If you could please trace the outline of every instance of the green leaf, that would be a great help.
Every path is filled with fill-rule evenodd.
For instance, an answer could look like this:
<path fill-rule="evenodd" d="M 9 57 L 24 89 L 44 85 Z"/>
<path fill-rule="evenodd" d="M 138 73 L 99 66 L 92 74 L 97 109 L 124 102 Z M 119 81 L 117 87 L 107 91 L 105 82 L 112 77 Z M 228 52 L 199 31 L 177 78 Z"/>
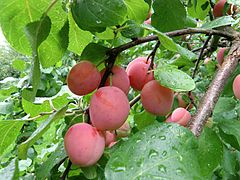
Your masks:
<path fill-rule="evenodd" d="M 50 32 L 51 26 L 51 21 L 49 17 L 48 16 L 44 16 L 46 17 L 42 18 L 38 21 L 33 22 L 26 25 L 25 29 L 26 35 L 30 43 L 33 53 L 33 55 L 37 55 L 37 50 L 39 46 L 48 36 Z"/>
<path fill-rule="evenodd" d="M 69 50 L 79 55 L 81 54 L 83 50 L 91 41 L 93 37 L 93 36 L 90 32 L 81 30 L 77 25 L 73 19 L 72 14 L 70 13 L 68 14 L 69 26 L 69 43 L 68 50 Z"/>
<path fill-rule="evenodd" d="M 39 126 L 25 142 L 21 143 L 18 147 L 18 155 L 20 159 L 26 159 L 27 157 L 27 152 L 28 148 L 34 144 L 48 129 L 52 123 L 63 117 L 67 109 L 67 106 L 66 106 L 49 116 L 49 118 Z"/>
<path fill-rule="evenodd" d="M 81 169 L 84 175 L 87 179 L 94 179 L 98 177 L 97 170 L 97 166 L 91 166 L 89 167 L 82 167 Z"/>
<path fill-rule="evenodd" d="M 238 152 L 229 150 L 225 147 L 222 149 L 224 150 L 223 153 L 224 151 L 223 157 L 222 164 L 224 171 L 232 175 L 235 175 L 237 172 L 236 168 L 237 162 L 237 153 Z"/>
<path fill-rule="evenodd" d="M 233 119 L 237 119 L 237 115 L 235 107 L 236 107 L 236 101 L 231 97 L 220 97 L 214 109 L 213 114 L 213 120 L 216 121 L 223 119 L 227 119 L 231 120 Z"/>
<path fill-rule="evenodd" d="M 0 102 L 0 114 L 5 114 L 3 115 L 9 114 L 13 112 L 13 102 L 9 101 L 11 102 Z"/>
<path fill-rule="evenodd" d="M 43 0 L 39 0 L 37 3 L 37 9 L 36 6 L 36 1 L 26 1 L 12 0 L 10 1 L 0 0 L 0 15 L 1 13 L 0 19 L 1 29 L 2 29 L 5 36 L 9 43 L 18 51 L 22 53 L 27 55 L 31 55 L 31 50 L 29 42 L 23 30 L 26 24 L 38 20 L 41 16 L 44 11 L 47 7 L 49 3 L 49 1 Z"/>
<path fill-rule="evenodd" d="M 51 30 L 48 37 L 47 38 L 39 47 L 39 57 L 41 64 L 44 68 L 47 68 L 52 66 L 62 59 L 63 56 L 67 49 L 69 40 L 68 38 L 69 30 L 69 24 L 67 20 L 67 16 L 66 12 L 62 9 L 61 0 L 54 5 L 54 6 L 48 14 L 50 18 L 52 23 L 51 26 Z M 52 1 L 48 1 L 49 5 Z"/>
<path fill-rule="evenodd" d="M 67 155 L 66 154 L 64 148 L 64 143 L 62 142 L 60 142 L 58 146 L 54 152 L 52 153 L 51 154 L 46 161 L 41 164 L 36 170 L 36 179 L 40 180 L 42 179 L 46 179 L 50 174 L 52 168 L 59 163 L 64 159 L 65 159 Z"/>
<path fill-rule="evenodd" d="M 14 143 L 19 133 L 19 132 L 22 127 L 24 123 L 24 121 L 5 120 L 4 120 L 0 121 L 0 138 L 1 136 L 0 143 L 0 154 L 2 154 L 7 147 L 13 143 Z"/>
<path fill-rule="evenodd" d="M 202 25 L 202 28 L 207 29 L 211 29 L 223 26 L 232 25 L 234 22 L 235 24 L 235 21 L 232 17 L 228 16 L 222 16 L 224 17 L 220 17 L 216 19 L 215 19 L 212 21 L 206 23 Z"/>
<path fill-rule="evenodd" d="M 109 40 L 114 39 L 115 35 L 114 32 L 115 31 L 109 28 L 105 28 L 107 29 L 103 32 L 101 33 L 96 33 L 96 36 L 100 39 L 108 40 L 111 39 Z"/>
<path fill-rule="evenodd" d="M 148 4 L 143 0 L 124 0 L 125 3 L 127 7 L 128 15 L 130 19 L 136 21 L 138 23 L 143 23 L 143 22 L 146 18 L 148 14 L 149 8 Z"/>
<path fill-rule="evenodd" d="M 161 83 L 160 84 L 173 90 L 177 92 L 186 91 L 190 91 L 194 89 L 195 89 L 195 83 L 194 81 L 189 75 L 182 71 L 177 69 L 170 66 L 164 66 L 162 67 L 161 67 L 154 72 L 156 80 L 157 80 Z"/>
<path fill-rule="evenodd" d="M 144 29 L 138 24 L 134 21 L 132 20 L 130 20 L 126 22 L 125 28 L 123 28 L 121 32 L 122 36 L 129 38 L 133 38 L 142 37 L 144 34 Z"/>
<path fill-rule="evenodd" d="M 87 45 L 83 51 L 81 55 L 81 60 L 86 60 L 90 61 L 95 64 L 97 65 L 100 62 L 107 58 L 106 52 L 110 49 L 99 44 L 93 43 L 91 43 Z"/>
<path fill-rule="evenodd" d="M 174 52 L 177 52 L 185 58 L 189 60 L 195 60 L 197 56 L 193 53 L 185 48 L 184 48 L 181 46 L 175 43 L 171 38 L 167 36 L 163 33 L 158 31 L 155 31 L 158 35 L 160 41 L 163 46 L 167 49 Z"/>
<path fill-rule="evenodd" d="M 16 158 L 15 158 L 11 160 L 10 164 L 6 167 L 0 170 L 0 175 L 1 179 L 7 180 L 11 180 L 18 179 L 19 177 L 18 159 Z"/>
<path fill-rule="evenodd" d="M 199 145 L 198 152 L 199 163 L 201 168 L 202 174 L 205 178 L 206 177 L 210 178 L 216 168 L 220 165 L 223 158 L 223 148 L 222 143 L 219 138 L 215 132 L 208 128 L 205 128 L 198 140 Z"/>
<path fill-rule="evenodd" d="M 219 120 L 218 122 L 218 126 L 223 132 L 225 134 L 229 136 L 229 135 L 234 137 L 235 138 L 236 138 L 238 145 L 239 148 L 240 144 L 240 121 L 238 120 Z M 232 142 L 233 141 L 229 142 L 232 146 Z"/>
<path fill-rule="evenodd" d="M 234 109 L 236 105 L 236 101 L 232 98 L 226 97 L 220 97 L 218 100 L 218 101 L 214 109 L 214 112 L 212 113 L 216 114 L 230 111 Z"/>
<path fill-rule="evenodd" d="M 33 59 L 31 74 L 30 81 L 32 87 L 30 88 L 32 89 L 24 89 L 22 93 L 23 98 L 29 101 L 34 101 L 36 94 L 40 81 L 40 76 L 41 76 L 39 59 L 38 54 L 38 48 L 41 43 L 46 39 L 50 31 L 51 27 L 51 21 L 47 15 L 46 17 L 45 17 L 39 21 L 36 21 L 28 24 L 25 28 L 26 34 L 28 38 L 32 49 Z"/>
<path fill-rule="evenodd" d="M 185 24 L 186 24 L 186 27 L 197 27 L 197 21 L 193 18 L 189 16 L 187 16 Z"/>
<path fill-rule="evenodd" d="M 134 117 L 134 121 L 136 125 L 139 130 L 143 129 L 149 125 L 153 124 L 155 122 L 156 116 L 153 115 L 145 111 L 143 111 L 143 112 L 135 114 Z"/>
<path fill-rule="evenodd" d="M 22 105 L 25 113 L 30 114 L 31 118 L 32 117 L 39 115 L 42 112 L 50 112 L 52 110 L 50 106 L 49 101 L 44 101 L 43 103 L 35 104 L 31 102 L 27 101 L 23 99 L 22 100 Z"/>
<path fill-rule="evenodd" d="M 194 0 L 194 6 L 188 7 L 187 10 L 190 16 L 192 16 L 194 18 L 198 18 L 202 20 L 204 20 L 207 16 L 210 9 L 211 8 L 209 4 L 205 9 L 201 8 L 209 1 L 207 0 Z"/>
<path fill-rule="evenodd" d="M 105 0 L 74 0 L 71 4 L 71 9 L 74 20 L 81 29 L 90 31 L 95 32 L 99 32 L 103 31 L 107 27 L 111 26 L 120 25 L 124 20 L 127 13 L 127 8 L 123 0 L 111 0 L 113 1 Z"/>
<path fill-rule="evenodd" d="M 15 59 L 12 63 L 13 68 L 21 72 L 23 72 L 25 70 L 26 66 L 26 62 L 22 60 L 18 59 Z"/>
<path fill-rule="evenodd" d="M 105 175 L 107 180 L 118 179 L 179 179 L 181 176 L 181 179 L 201 179 L 200 170 L 196 152 L 197 144 L 196 139 L 189 130 L 176 124 L 160 123 L 156 123 L 147 127 L 142 131 L 138 132 L 130 137 L 128 141 L 122 143 L 118 148 L 113 151 L 109 160 L 105 168 Z"/>
<path fill-rule="evenodd" d="M 174 30 L 181 29 L 185 27 L 186 15 L 186 11 L 184 6 L 181 2 L 180 0 L 156 0 L 158 1 L 154 1 L 153 5 L 154 13 L 152 16 L 152 25 L 157 29 L 162 32 L 172 31 Z"/>

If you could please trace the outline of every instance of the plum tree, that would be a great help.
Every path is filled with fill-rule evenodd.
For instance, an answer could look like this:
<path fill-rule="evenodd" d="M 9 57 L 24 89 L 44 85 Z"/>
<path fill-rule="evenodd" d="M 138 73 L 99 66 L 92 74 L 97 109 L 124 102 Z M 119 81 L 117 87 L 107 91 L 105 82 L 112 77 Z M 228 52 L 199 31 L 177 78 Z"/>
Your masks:
<path fill-rule="evenodd" d="M 115 133 L 110 131 L 106 131 L 105 134 L 105 146 L 107 147 L 112 143 L 116 141 L 116 134 Z"/>
<path fill-rule="evenodd" d="M 174 93 L 172 90 L 165 87 L 161 86 L 159 82 L 155 80 L 153 80 L 149 82 L 143 87 L 141 94 L 141 101 L 143 106 L 145 110 L 155 115 L 159 115 L 162 116 L 168 114 L 171 110 L 171 108 L 173 104 L 174 97 Z"/>
<path fill-rule="evenodd" d="M 126 137 L 130 134 L 131 130 L 131 128 L 128 122 L 126 121 L 120 128 L 116 130 L 117 136 L 118 137 Z"/>
<path fill-rule="evenodd" d="M 145 57 L 138 57 L 128 64 L 126 71 L 129 77 L 131 87 L 135 90 L 137 90 L 141 91 L 144 85 L 148 82 L 154 79 L 154 75 L 153 71 L 151 71 L 149 72 L 150 63 L 152 62 L 146 60 L 148 59 Z"/>
<path fill-rule="evenodd" d="M 219 0 L 215 5 L 213 9 L 213 13 L 214 17 L 220 17 L 224 15 L 224 7 L 227 1 L 228 0 Z M 236 11 L 237 7 L 232 5 L 231 3 L 230 6 L 227 12 L 230 16 L 234 11 Z"/>
<path fill-rule="evenodd" d="M 90 124 L 84 123 L 77 123 L 69 128 L 64 138 L 64 144 L 66 152 L 70 159 L 72 163 L 81 167 L 85 167 L 90 166 L 94 164 L 99 160 L 102 155 L 104 151 L 105 145 L 105 141 L 104 134 L 96 129 L 96 128 L 91 126 Z"/>
<path fill-rule="evenodd" d="M 111 84 L 111 85 L 119 88 L 126 94 L 128 94 L 130 87 L 130 82 L 127 74 L 125 70 L 126 69 L 124 69 L 119 66 L 114 66 L 111 71 L 112 71 L 111 78 L 109 76 L 108 79 L 106 81 L 105 85 L 108 86 Z M 102 77 L 103 75 L 106 70 L 107 69 L 103 69 L 101 72 Z M 110 78 L 112 82 L 110 84 Z"/>
<path fill-rule="evenodd" d="M 240 75 L 237 75 L 234 80 L 233 83 L 233 90 L 234 96 L 238 99 L 240 99 Z"/>
<path fill-rule="evenodd" d="M 175 122 L 183 126 L 186 126 L 189 121 L 191 118 L 191 114 L 185 109 L 180 107 L 180 108 L 175 109 L 171 115 L 171 116 L 168 117 L 166 121 L 167 122 Z"/>
<path fill-rule="evenodd" d="M 101 130 L 115 130 L 121 127 L 124 123 L 128 116 L 130 110 L 130 106 L 126 95 L 123 91 L 116 87 L 112 86 L 107 86 L 105 87 L 99 88 L 93 95 L 91 98 L 90 103 L 89 111 L 92 124 L 98 129 Z"/>
<path fill-rule="evenodd" d="M 219 48 L 217 55 L 217 60 L 220 66 L 221 64 L 222 66 L 222 62 L 223 64 L 225 54 L 228 49 L 229 48 Z"/>
<path fill-rule="evenodd" d="M 98 86 L 100 84 L 101 78 L 100 72 L 98 70 L 95 65 L 88 61 L 82 61 L 77 64 L 73 66 L 69 73 L 67 77 L 67 84 L 69 88 L 71 91 L 72 92 L 77 95 L 85 95 L 95 90 Z"/>

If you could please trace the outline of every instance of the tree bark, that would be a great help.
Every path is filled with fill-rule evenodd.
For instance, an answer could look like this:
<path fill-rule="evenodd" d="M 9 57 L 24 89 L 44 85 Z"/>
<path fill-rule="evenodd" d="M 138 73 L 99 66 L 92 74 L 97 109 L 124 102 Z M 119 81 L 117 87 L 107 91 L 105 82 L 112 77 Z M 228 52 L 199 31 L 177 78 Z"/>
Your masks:
<path fill-rule="evenodd" d="M 216 74 L 215 78 L 214 79 L 210 85 L 209 88 L 199 104 L 198 110 L 191 120 L 190 128 L 194 135 L 198 137 L 201 134 L 202 130 L 208 119 L 212 114 L 212 113 L 221 93 L 222 92 L 227 81 L 231 75 L 235 70 L 237 68 L 238 62 L 240 59 L 240 39 L 239 34 L 234 41 L 230 49 L 229 53 L 225 59 L 224 62 Z"/>

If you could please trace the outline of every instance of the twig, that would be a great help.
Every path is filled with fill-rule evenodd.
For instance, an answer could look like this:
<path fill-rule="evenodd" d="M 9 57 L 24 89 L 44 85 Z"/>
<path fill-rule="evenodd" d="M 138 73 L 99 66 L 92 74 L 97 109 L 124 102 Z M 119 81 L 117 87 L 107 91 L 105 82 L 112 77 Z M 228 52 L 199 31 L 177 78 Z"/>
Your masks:
<path fill-rule="evenodd" d="M 66 168 L 61 178 L 59 179 L 64 180 L 65 180 L 70 170 L 72 164 L 73 163 L 69 160 Z"/>
<path fill-rule="evenodd" d="M 151 56 L 151 62 L 148 70 L 150 70 L 154 69 L 154 60 L 156 52 L 160 45 L 160 41 L 157 41 L 157 43 L 154 48 L 152 52 L 151 52 L 147 58 L 147 63 Z"/>
<path fill-rule="evenodd" d="M 141 95 L 140 94 L 138 95 L 133 99 L 131 100 L 129 104 L 130 104 L 130 107 L 134 106 L 141 98 Z"/>
<path fill-rule="evenodd" d="M 208 119 L 211 115 L 217 102 L 220 95 L 227 81 L 230 76 L 234 71 L 237 68 L 238 62 L 240 59 L 240 41 L 238 37 L 237 36 L 235 41 L 234 41 L 229 53 L 220 69 L 218 71 L 215 77 L 205 95 L 201 101 L 197 112 L 192 118 L 191 121 L 190 128 L 194 135 L 198 137 L 201 134 L 202 130 Z"/>
<path fill-rule="evenodd" d="M 202 48 L 199 55 L 198 59 L 196 63 L 195 68 L 192 74 L 192 78 L 194 78 L 196 74 L 200 61 L 201 59 L 202 61 L 204 51 L 208 44 L 212 36 L 213 35 L 209 35 Z"/>

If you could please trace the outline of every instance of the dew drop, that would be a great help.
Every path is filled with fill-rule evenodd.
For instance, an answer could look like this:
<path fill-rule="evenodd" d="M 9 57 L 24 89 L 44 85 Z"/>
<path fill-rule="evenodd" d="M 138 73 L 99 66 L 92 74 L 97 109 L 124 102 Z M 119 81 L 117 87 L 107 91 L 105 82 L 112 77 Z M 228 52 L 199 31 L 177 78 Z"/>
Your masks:
<path fill-rule="evenodd" d="M 183 159 L 183 157 L 181 155 L 178 157 L 179 161 L 182 161 Z"/>
<path fill-rule="evenodd" d="M 163 155 L 164 157 L 167 155 L 167 151 L 164 150 L 162 153 L 162 157 Z"/>
<path fill-rule="evenodd" d="M 101 23 L 101 20 L 97 20 L 96 23 L 99 24 Z"/>
<path fill-rule="evenodd" d="M 152 149 L 149 151 L 148 157 L 151 158 L 153 158 L 157 156 L 158 156 L 158 152 L 156 150 Z"/>
<path fill-rule="evenodd" d="M 114 171 L 117 172 L 122 172 L 126 170 L 126 167 L 125 166 L 122 166 L 114 168 Z"/>
<path fill-rule="evenodd" d="M 141 139 L 137 139 L 136 142 L 137 143 L 141 142 Z"/>
<path fill-rule="evenodd" d="M 143 166 L 144 158 L 140 158 L 136 163 L 138 167 L 142 167 Z"/>
<path fill-rule="evenodd" d="M 166 173 L 166 167 L 163 165 L 158 165 L 158 171 L 163 172 L 161 173 Z"/>
<path fill-rule="evenodd" d="M 166 136 L 159 136 L 159 139 L 162 140 L 166 140 Z"/>
<path fill-rule="evenodd" d="M 152 135 L 151 138 L 154 139 L 156 138 L 156 135 Z"/>

